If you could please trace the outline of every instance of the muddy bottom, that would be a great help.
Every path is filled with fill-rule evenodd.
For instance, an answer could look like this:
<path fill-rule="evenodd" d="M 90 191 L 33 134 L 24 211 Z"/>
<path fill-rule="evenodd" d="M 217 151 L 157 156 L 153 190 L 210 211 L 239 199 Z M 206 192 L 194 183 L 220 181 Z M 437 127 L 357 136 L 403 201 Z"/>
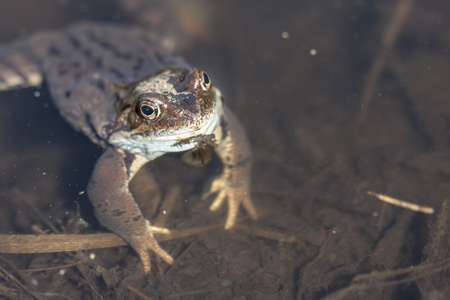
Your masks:
<path fill-rule="evenodd" d="M 157 175 L 160 190 L 140 194 L 141 207 L 148 218 L 177 232 L 184 232 L 184 236 L 161 242 L 161 246 L 176 260 L 171 266 L 153 257 L 151 275 L 145 276 L 136 252 L 127 246 L 85 251 L 38 254 L 0 254 L 0 298 L 18 299 L 447 299 L 450 295 L 449 275 L 448 196 L 450 192 L 450 160 L 448 127 L 450 118 L 449 5 L 445 0 L 422 3 L 407 1 L 346 1 L 324 2 L 231 1 L 221 4 L 204 3 L 199 0 L 185 7 L 170 1 L 156 6 L 169 19 L 178 20 L 163 29 L 178 37 L 182 52 L 191 64 L 205 70 L 222 90 L 228 105 L 237 115 L 247 132 L 253 152 L 252 197 L 260 217 L 254 222 L 242 210 L 235 230 L 224 231 L 226 208 L 210 213 L 211 199 L 200 200 L 209 181 L 220 173 L 221 165 L 217 157 L 205 169 L 190 169 L 179 163 L 177 155 L 165 157 L 146 166 Z M 0 230 L 1 234 L 62 233 L 87 234 L 107 232 L 96 220 L 85 192 L 93 167 L 102 150 L 71 129 L 54 108 L 47 87 L 0 92 Z M 25 33 L 48 28 L 61 28 L 80 19 L 103 20 L 117 22 L 163 22 L 167 20 L 146 12 L 147 6 L 128 11 L 118 4 L 108 6 L 104 1 L 85 2 L 43 1 L 39 7 L 31 1 L 19 1 L 14 5 L 0 4 L 1 31 L 0 40 L 3 45 Z M 385 203 L 366 192 L 379 193 L 435 210 L 432 215 Z M 141 176 L 134 183 L 137 195 L 144 184 Z M 29 10 L 20 11 L 19 5 L 28 5 Z"/>

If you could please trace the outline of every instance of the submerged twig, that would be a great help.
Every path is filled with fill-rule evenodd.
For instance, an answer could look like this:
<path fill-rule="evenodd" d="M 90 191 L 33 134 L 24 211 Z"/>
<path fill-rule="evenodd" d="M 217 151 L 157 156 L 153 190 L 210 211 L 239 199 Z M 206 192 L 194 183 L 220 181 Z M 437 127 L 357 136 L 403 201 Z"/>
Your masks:
<path fill-rule="evenodd" d="M 428 214 L 432 214 L 434 213 L 434 209 L 430 207 L 424 206 L 397 199 L 389 196 L 369 191 L 366 192 L 366 193 L 379 199 L 380 200 L 390 204 L 405 208 L 413 211 L 420 212 Z"/>
<path fill-rule="evenodd" d="M 378 53 L 372 64 L 365 84 L 360 102 L 360 111 L 357 118 L 358 123 L 364 118 L 378 82 L 380 75 L 385 66 L 388 57 L 391 51 L 393 45 L 411 9 L 414 0 L 399 0 L 382 36 L 382 44 L 381 49 Z"/>
<path fill-rule="evenodd" d="M 41 253 L 64 252 L 98 249 L 122 246 L 129 245 L 120 237 L 113 233 L 100 233 L 98 234 L 60 234 L 38 235 L 18 235 L 0 234 L 0 253 Z M 159 241 L 171 240 L 193 235 L 215 229 L 224 225 L 218 225 L 188 229 L 180 231 L 172 229 L 168 235 L 155 234 L 156 239 Z"/>

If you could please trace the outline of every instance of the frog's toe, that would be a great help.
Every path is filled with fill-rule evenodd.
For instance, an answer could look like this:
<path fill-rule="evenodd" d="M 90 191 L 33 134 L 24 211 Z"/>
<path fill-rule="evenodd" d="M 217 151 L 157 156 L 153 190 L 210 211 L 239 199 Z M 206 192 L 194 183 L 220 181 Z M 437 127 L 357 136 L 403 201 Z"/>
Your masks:
<path fill-rule="evenodd" d="M 204 192 L 201 198 L 203 200 L 210 198 L 211 195 L 216 194 L 215 199 L 211 205 L 209 209 L 211 210 L 209 211 L 215 211 L 222 206 L 222 205 L 227 198 L 227 190 L 229 183 L 230 185 L 229 181 L 224 178 L 224 175 L 213 180 L 208 191 Z"/>
<path fill-rule="evenodd" d="M 215 199 L 211 205 L 210 206 L 210 211 L 215 211 L 220 208 L 225 200 L 226 200 L 227 196 L 226 190 L 223 190 L 219 191 Z"/>
<path fill-rule="evenodd" d="M 220 194 L 224 189 L 226 186 L 227 181 L 222 179 L 224 178 L 223 177 L 219 177 L 219 178 L 214 179 L 210 185 L 209 190 L 204 192 L 201 198 L 203 200 L 207 199 L 208 198 L 212 195 L 216 193 L 220 193 L 219 194 L 217 198 L 219 198 Z M 222 202 L 218 204 L 218 207 L 222 204 L 223 200 L 222 201 Z M 214 206 L 214 204 L 217 200 L 213 203 Z M 215 210 L 213 209 L 211 208 L 211 210 Z"/>
<path fill-rule="evenodd" d="M 241 204 L 252 219 L 256 220 L 258 217 L 256 210 L 251 200 L 248 190 L 246 186 L 240 187 L 227 187 L 228 205 L 228 214 L 225 226 L 225 229 L 231 229 L 235 225 L 240 206 Z"/>
<path fill-rule="evenodd" d="M 237 217 L 239 210 L 239 201 L 237 201 L 229 196 L 228 205 L 229 206 L 228 210 L 228 214 L 227 219 L 225 225 L 225 230 L 230 229 L 235 225 Z"/>
<path fill-rule="evenodd" d="M 171 232 L 167 229 L 153 226 L 147 221 L 147 225 L 146 232 L 142 235 L 132 236 L 129 240 L 130 245 L 133 247 L 138 254 L 143 265 L 144 271 L 147 274 L 149 274 L 151 267 L 151 263 L 150 258 L 149 251 L 151 251 L 166 262 L 166 263 L 171 264 L 174 262 L 173 258 L 164 250 L 160 247 L 153 234 L 155 233 L 162 234 L 168 234 Z"/>
<path fill-rule="evenodd" d="M 241 204 L 253 220 L 259 218 L 250 197 L 248 183 L 238 185 L 231 183 L 224 177 L 219 177 L 212 182 L 210 190 L 203 195 L 202 199 L 206 199 L 213 194 L 217 194 L 213 202 L 210 207 L 210 211 L 215 211 L 221 207 L 226 199 L 228 203 L 228 213 L 225 225 L 225 229 L 231 229 L 235 225 L 240 206 Z"/>

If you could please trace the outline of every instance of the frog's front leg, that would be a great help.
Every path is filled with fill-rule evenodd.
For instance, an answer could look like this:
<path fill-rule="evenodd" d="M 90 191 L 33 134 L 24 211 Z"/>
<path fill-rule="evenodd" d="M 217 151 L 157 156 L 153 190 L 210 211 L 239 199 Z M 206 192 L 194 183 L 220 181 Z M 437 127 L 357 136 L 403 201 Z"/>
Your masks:
<path fill-rule="evenodd" d="M 173 258 L 160 247 L 154 237 L 153 233 L 170 233 L 167 229 L 158 228 L 151 225 L 149 221 L 144 218 L 129 189 L 129 183 L 135 174 L 148 160 L 141 156 L 131 154 L 119 149 L 108 148 L 99 159 L 96 165 L 91 179 L 88 186 L 88 195 L 94 207 L 96 216 L 102 225 L 121 236 L 124 239 L 133 247 L 138 254 L 143 265 L 145 273 L 149 273 L 151 266 L 150 262 L 149 249 L 169 264 L 173 264 Z"/>
<path fill-rule="evenodd" d="M 215 133 L 218 143 L 216 150 L 223 164 L 223 174 L 212 182 L 210 190 L 202 198 L 206 198 L 212 194 L 217 193 L 216 199 L 209 208 L 213 211 L 218 209 L 224 202 L 227 198 L 228 204 L 228 214 L 225 226 L 225 230 L 234 227 L 241 203 L 252 219 L 257 219 L 258 215 L 252 202 L 250 193 L 251 173 L 251 150 L 244 130 L 235 116 L 226 106 L 221 121 L 221 126 L 218 127 Z"/>

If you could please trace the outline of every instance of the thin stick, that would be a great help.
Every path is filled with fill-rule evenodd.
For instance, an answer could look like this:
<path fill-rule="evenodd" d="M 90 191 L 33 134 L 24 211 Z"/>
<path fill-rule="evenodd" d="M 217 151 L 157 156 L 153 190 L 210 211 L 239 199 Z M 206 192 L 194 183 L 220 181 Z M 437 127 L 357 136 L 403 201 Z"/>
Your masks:
<path fill-rule="evenodd" d="M 358 122 L 364 118 L 378 82 L 379 77 L 384 67 L 393 45 L 412 7 L 413 0 L 399 0 L 386 28 L 382 37 L 382 48 L 378 53 L 371 66 L 367 80 L 364 87 L 361 99 L 360 109 L 357 119 Z"/>
<path fill-rule="evenodd" d="M 26 269 L 20 271 L 22 272 L 38 272 L 45 271 L 58 270 L 67 268 L 78 265 L 82 263 L 82 261 L 77 261 L 77 262 L 69 264 L 67 264 L 55 267 L 40 268 L 32 269 Z"/>
<path fill-rule="evenodd" d="M 148 297 L 140 291 L 132 286 L 130 285 L 128 285 L 127 288 L 128 289 L 132 292 L 139 296 L 140 297 L 145 300 L 152 300 L 152 298 Z"/>
<path fill-rule="evenodd" d="M 434 213 L 434 209 L 430 207 L 424 206 L 419 205 L 405 201 L 404 201 L 385 195 L 369 191 L 366 191 L 366 193 L 377 198 L 382 201 L 386 202 L 390 204 L 405 208 L 413 211 L 420 212 L 428 214 L 432 214 Z"/>
<path fill-rule="evenodd" d="M 97 234 L 60 234 L 38 235 L 18 235 L 0 234 L 0 253 L 42 253 L 65 252 L 115 247 L 129 245 L 120 237 L 113 233 L 101 233 Z M 175 230 L 170 230 L 170 234 L 163 235 L 155 233 L 155 236 L 158 241 L 165 241 L 194 235 L 224 226 L 220 224 L 217 225 L 186 229 L 181 231 Z"/>

